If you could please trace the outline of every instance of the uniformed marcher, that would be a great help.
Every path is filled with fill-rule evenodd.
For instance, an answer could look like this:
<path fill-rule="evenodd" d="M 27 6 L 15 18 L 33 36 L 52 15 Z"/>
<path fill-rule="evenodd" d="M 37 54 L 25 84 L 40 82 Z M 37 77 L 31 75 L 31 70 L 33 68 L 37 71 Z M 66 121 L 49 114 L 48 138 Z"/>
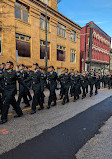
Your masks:
<path fill-rule="evenodd" d="M 36 107 L 39 103 L 40 107 L 39 110 L 40 110 L 44 109 L 43 104 L 43 103 L 40 97 L 42 96 L 40 96 L 41 94 L 41 81 L 40 83 L 41 79 L 41 71 L 40 73 L 38 63 L 34 63 L 33 66 L 34 71 L 32 72 L 30 78 L 32 81 L 32 88 L 34 93 L 33 98 L 32 105 L 32 109 L 31 114 L 35 114 L 36 112 Z"/>
<path fill-rule="evenodd" d="M 100 77 L 98 73 L 96 73 L 94 78 L 95 80 L 95 95 L 99 94 L 98 93 L 99 86 L 100 82 Z"/>
<path fill-rule="evenodd" d="M 82 98 L 83 100 L 86 96 L 86 88 L 88 83 L 87 82 L 87 77 L 85 72 L 83 72 L 83 74 L 81 76 L 81 86 L 83 91 L 82 92 Z"/>
<path fill-rule="evenodd" d="M 1 114 L 3 102 L 4 100 L 4 80 L 2 79 L 0 79 L 0 114 Z M 5 72 L 5 63 L 1 63 L 0 68 L 0 75 L 4 74 L 2 73 Z"/>
<path fill-rule="evenodd" d="M 90 72 L 88 79 L 90 87 L 90 97 L 92 97 L 93 93 L 93 87 L 95 83 L 95 74 L 92 70 L 92 72 Z"/>
<path fill-rule="evenodd" d="M 24 69 L 27 73 L 28 75 L 27 79 L 30 75 L 32 71 L 27 69 L 29 68 L 27 67 L 26 65 Z M 31 81 L 28 80 L 28 82 L 26 78 L 26 80 L 25 80 L 27 87 L 31 89 Z M 27 91 L 27 95 L 29 99 L 29 101 L 32 101 L 32 97 L 30 91 Z"/>
<path fill-rule="evenodd" d="M 65 67 L 65 71 L 63 71 L 59 77 L 59 78 L 61 82 L 63 93 L 63 99 L 62 103 L 63 105 L 68 102 L 69 102 L 69 98 L 68 94 L 70 86 L 71 75 L 68 73 L 68 69 L 66 68 Z"/>
<path fill-rule="evenodd" d="M 48 105 L 47 108 L 50 109 L 51 105 L 51 102 L 55 102 L 52 104 L 52 106 L 56 106 L 57 102 L 56 104 L 57 97 L 56 96 L 56 92 L 55 92 L 57 87 L 57 83 L 58 77 L 56 72 L 54 72 L 54 67 L 52 66 L 50 66 L 48 71 L 47 74 L 47 79 L 48 83 L 47 84 L 47 88 L 49 89 L 50 93 L 48 101 Z"/>
<path fill-rule="evenodd" d="M 41 96 L 40 97 L 42 102 L 44 103 L 45 93 L 44 95 L 44 90 L 46 86 L 46 75 L 44 73 L 42 68 L 39 68 L 39 69 L 41 73 L 41 82 L 40 80 L 41 84 Z"/>
<path fill-rule="evenodd" d="M 12 104 L 14 110 L 16 111 L 17 115 L 13 117 L 21 117 L 23 114 L 21 109 L 17 104 L 15 97 L 15 96 L 17 92 L 16 84 L 16 80 L 17 80 L 21 83 L 22 81 L 19 79 L 17 74 L 16 71 L 13 70 L 13 62 L 9 61 L 6 64 L 6 69 L 4 73 L 2 73 L 4 74 L 0 76 L 0 79 L 4 79 L 4 91 L 5 97 L 2 109 L 1 124 L 2 124 L 6 123 L 8 119 L 7 120 L 8 111 L 11 103 L 11 106 Z M 24 83 L 23 84 L 24 86 Z"/>
<path fill-rule="evenodd" d="M 25 105 L 26 103 L 25 107 L 29 107 L 30 105 L 29 101 L 27 97 L 29 90 L 24 87 L 20 82 L 19 85 L 19 93 L 17 103 L 19 106 L 22 98 L 23 98 Z M 26 79 L 27 81 L 28 75 L 27 71 L 24 70 L 24 68 L 25 66 L 22 64 L 19 65 L 19 69 L 18 73 L 21 79 L 21 80 L 25 82 Z"/>

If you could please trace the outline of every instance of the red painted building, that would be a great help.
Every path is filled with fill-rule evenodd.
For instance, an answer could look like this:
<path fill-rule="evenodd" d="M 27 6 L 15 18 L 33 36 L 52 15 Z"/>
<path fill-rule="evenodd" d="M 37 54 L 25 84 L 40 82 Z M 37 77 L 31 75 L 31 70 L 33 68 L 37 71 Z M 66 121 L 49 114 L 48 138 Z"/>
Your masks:
<path fill-rule="evenodd" d="M 92 69 L 96 71 L 97 72 L 107 72 L 109 71 L 110 57 L 110 51 L 111 41 L 111 37 L 108 35 L 102 30 L 93 22 L 89 22 L 91 23 L 87 23 L 85 27 L 82 28 L 81 33 L 80 39 L 81 41 L 80 49 L 81 53 L 80 64 L 80 71 L 86 71 Z"/>

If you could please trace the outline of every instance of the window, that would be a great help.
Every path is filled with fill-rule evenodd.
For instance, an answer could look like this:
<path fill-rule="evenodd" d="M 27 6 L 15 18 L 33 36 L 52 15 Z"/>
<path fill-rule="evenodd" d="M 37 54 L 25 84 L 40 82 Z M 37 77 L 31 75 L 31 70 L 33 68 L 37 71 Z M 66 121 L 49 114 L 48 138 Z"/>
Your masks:
<path fill-rule="evenodd" d="M 0 55 L 2 55 L 2 40 L 0 36 Z"/>
<path fill-rule="evenodd" d="M 88 35 L 88 44 L 89 46 L 90 37 Z"/>
<path fill-rule="evenodd" d="M 40 27 L 41 29 L 45 29 L 46 26 L 45 21 L 45 15 L 41 14 L 40 17 Z M 47 17 L 47 29 L 49 32 L 49 22 L 50 18 Z"/>
<path fill-rule="evenodd" d="M 87 56 L 89 59 L 89 50 L 87 50 Z"/>
<path fill-rule="evenodd" d="M 57 45 L 57 60 L 60 61 L 65 61 L 65 54 L 66 48 L 62 46 Z"/>
<path fill-rule="evenodd" d="M 57 26 L 57 34 L 64 37 L 66 36 L 66 27 L 58 23 Z"/>
<path fill-rule="evenodd" d="M 40 40 L 40 59 L 44 59 L 46 56 L 46 51 L 45 53 L 46 49 L 46 42 L 42 40 Z M 50 50 L 50 44 L 51 43 L 47 42 L 47 57 L 49 60 Z"/>
<path fill-rule="evenodd" d="M 71 31 L 71 40 L 75 41 L 76 37 L 76 32 L 75 31 Z"/>
<path fill-rule="evenodd" d="M 29 11 L 28 7 L 27 7 L 19 2 L 17 0 L 15 3 L 15 17 L 19 19 L 22 19 L 24 21 L 29 22 Z"/>
<path fill-rule="evenodd" d="M 49 5 L 49 0 L 40 0 L 40 1 L 45 3 L 45 4 Z"/>
<path fill-rule="evenodd" d="M 18 55 L 21 57 L 30 57 L 30 37 L 23 35 L 19 35 L 21 34 L 16 33 L 16 50 L 18 51 Z"/>
<path fill-rule="evenodd" d="M 75 50 L 71 49 L 70 54 L 70 62 L 71 62 L 75 63 L 76 61 L 76 57 Z"/>

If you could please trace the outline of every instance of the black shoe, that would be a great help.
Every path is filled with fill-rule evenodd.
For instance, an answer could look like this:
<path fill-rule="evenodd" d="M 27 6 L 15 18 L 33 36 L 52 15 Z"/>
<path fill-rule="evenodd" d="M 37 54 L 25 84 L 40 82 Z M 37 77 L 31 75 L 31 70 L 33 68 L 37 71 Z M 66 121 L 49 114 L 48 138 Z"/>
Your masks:
<path fill-rule="evenodd" d="M 90 97 L 92 97 L 92 94 L 90 94 Z"/>
<path fill-rule="evenodd" d="M 57 104 L 58 103 L 53 103 L 52 106 L 56 106 Z"/>
<path fill-rule="evenodd" d="M 23 113 L 19 115 L 15 115 L 14 118 L 18 118 L 23 116 Z"/>
<path fill-rule="evenodd" d="M 96 91 L 95 95 L 99 94 L 97 93 Z"/>
<path fill-rule="evenodd" d="M 41 107 L 38 109 L 39 111 L 44 109 L 44 107 Z"/>
<path fill-rule="evenodd" d="M 30 105 L 26 105 L 26 106 L 23 107 L 25 108 L 30 107 Z"/>
<path fill-rule="evenodd" d="M 79 96 L 77 96 L 77 101 L 79 98 Z"/>
<path fill-rule="evenodd" d="M 32 115 L 36 113 L 36 111 L 32 110 L 30 114 Z"/>
<path fill-rule="evenodd" d="M 76 99 L 74 99 L 73 102 L 76 102 Z"/>
<path fill-rule="evenodd" d="M 63 100 L 62 105 L 65 105 L 65 102 Z"/>
<path fill-rule="evenodd" d="M 82 99 L 84 99 L 84 96 L 82 96 Z"/>
<path fill-rule="evenodd" d="M 48 104 L 47 109 L 50 109 L 50 105 L 49 106 Z"/>
<path fill-rule="evenodd" d="M 7 119 L 3 119 L 5 120 L 1 120 L 0 123 L 1 124 L 3 124 L 7 122 Z"/>

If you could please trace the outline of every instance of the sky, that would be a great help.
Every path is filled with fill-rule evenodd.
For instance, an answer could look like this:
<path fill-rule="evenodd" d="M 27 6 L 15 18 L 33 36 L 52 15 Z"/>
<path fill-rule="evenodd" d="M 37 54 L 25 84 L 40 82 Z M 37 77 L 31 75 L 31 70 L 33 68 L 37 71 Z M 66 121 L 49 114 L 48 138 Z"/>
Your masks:
<path fill-rule="evenodd" d="M 61 1 L 58 5 L 58 11 L 62 13 L 64 15 L 73 21 L 78 24 L 82 27 L 86 25 L 85 24 L 91 21 L 92 21 L 96 24 L 111 37 L 112 37 L 112 0 L 61 0 Z"/>

